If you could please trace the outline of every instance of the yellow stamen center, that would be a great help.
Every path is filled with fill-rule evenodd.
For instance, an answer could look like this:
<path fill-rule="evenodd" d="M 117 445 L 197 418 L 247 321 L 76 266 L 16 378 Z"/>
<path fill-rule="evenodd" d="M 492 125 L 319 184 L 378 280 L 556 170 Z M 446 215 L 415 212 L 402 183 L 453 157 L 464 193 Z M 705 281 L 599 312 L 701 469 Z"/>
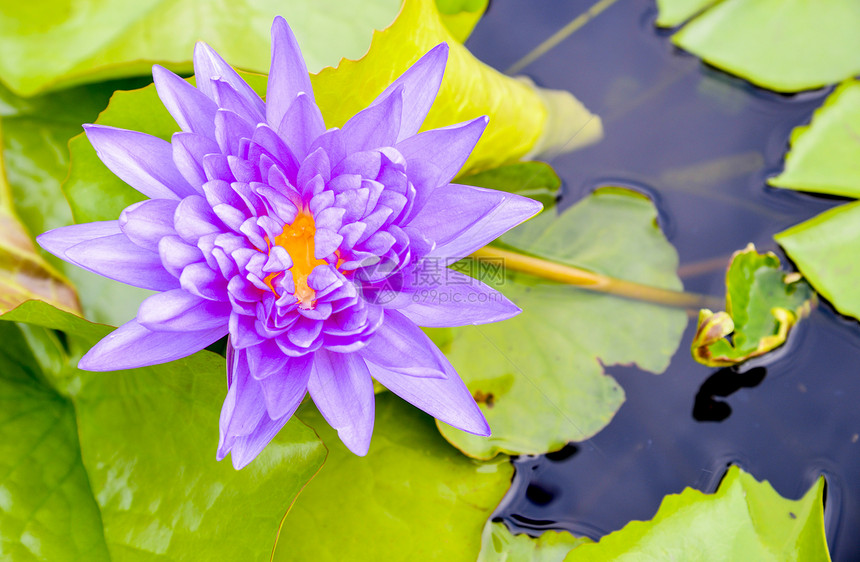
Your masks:
<path fill-rule="evenodd" d="M 315 291 L 308 286 L 307 278 L 316 266 L 327 264 L 324 260 L 317 259 L 314 254 L 315 250 L 314 238 L 316 230 L 313 218 L 309 214 L 299 213 L 293 223 L 285 226 L 283 232 L 275 238 L 274 244 L 285 249 L 290 256 L 293 263 L 291 270 L 295 287 L 295 296 L 299 301 L 301 308 L 309 309 L 314 307 Z M 273 280 L 279 273 L 268 274 L 265 281 L 276 295 L 278 294 L 273 285 Z"/>

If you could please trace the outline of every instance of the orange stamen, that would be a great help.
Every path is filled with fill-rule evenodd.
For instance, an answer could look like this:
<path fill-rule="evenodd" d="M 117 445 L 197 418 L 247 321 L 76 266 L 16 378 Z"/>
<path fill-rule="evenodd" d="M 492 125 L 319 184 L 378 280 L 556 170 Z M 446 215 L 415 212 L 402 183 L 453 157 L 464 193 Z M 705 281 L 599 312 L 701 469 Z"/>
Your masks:
<path fill-rule="evenodd" d="M 309 309 L 314 307 L 315 291 L 307 284 L 307 278 L 316 266 L 327 264 L 324 260 L 317 259 L 314 254 L 315 250 L 314 238 L 316 230 L 313 218 L 309 215 L 300 213 L 292 223 L 285 226 L 283 232 L 275 238 L 274 244 L 283 247 L 291 257 L 293 264 L 291 270 L 295 287 L 295 295 L 303 308 Z M 268 275 L 264 280 L 274 293 L 279 296 L 273 285 L 274 278 L 281 274 L 276 272 Z"/>

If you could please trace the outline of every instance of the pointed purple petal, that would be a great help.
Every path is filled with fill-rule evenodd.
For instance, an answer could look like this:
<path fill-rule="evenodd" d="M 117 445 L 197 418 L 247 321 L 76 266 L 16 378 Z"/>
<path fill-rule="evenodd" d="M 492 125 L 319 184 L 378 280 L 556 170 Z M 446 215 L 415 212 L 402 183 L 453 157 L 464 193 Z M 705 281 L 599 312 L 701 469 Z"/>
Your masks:
<path fill-rule="evenodd" d="M 263 110 L 254 100 L 250 100 L 246 97 L 239 94 L 228 81 L 221 79 L 217 79 L 213 78 L 212 81 L 218 107 L 234 112 L 248 122 L 254 124 L 262 122 L 264 118 Z"/>
<path fill-rule="evenodd" d="M 229 452 L 232 457 L 233 466 L 238 470 L 250 463 L 267 445 L 288 420 L 290 416 L 285 416 L 277 420 L 272 420 L 266 412 L 259 383 L 250 377 L 244 354 L 235 349 L 228 342 L 228 392 L 222 408 L 219 424 L 220 437 L 216 457 L 220 462 Z"/>
<path fill-rule="evenodd" d="M 539 212 L 542 207 L 540 203 L 528 198 L 500 191 L 455 184 L 437 189 L 409 225 L 437 243 L 429 257 L 450 258 L 455 261 L 468 255 Z"/>
<path fill-rule="evenodd" d="M 66 259 L 65 252 L 71 247 L 83 242 L 114 235 L 121 234 L 118 221 L 113 220 L 72 225 L 54 229 L 37 236 L 36 240 L 42 248 L 61 259 Z"/>
<path fill-rule="evenodd" d="M 230 84 L 234 89 L 252 105 L 256 107 L 261 113 L 265 111 L 264 104 L 257 93 L 207 44 L 199 42 L 195 45 L 194 56 L 194 68 L 197 88 L 212 100 L 216 100 L 215 88 L 211 81 L 213 78 L 223 80 Z"/>
<path fill-rule="evenodd" d="M 103 339 L 85 354 L 78 364 L 78 368 L 90 371 L 107 371 L 128 369 L 158 364 L 188 356 L 207 347 L 225 335 L 226 330 L 220 328 L 210 330 L 187 332 L 157 332 L 149 330 L 140 325 L 135 319 L 117 329 Z"/>
<path fill-rule="evenodd" d="M 480 409 L 466 386 L 443 354 L 434 345 L 434 351 L 440 363 L 444 365 L 446 378 L 421 378 L 405 376 L 371 363 L 367 364 L 372 377 L 392 392 L 422 410 L 441 421 L 466 432 L 481 436 L 490 436 L 490 429 Z"/>
<path fill-rule="evenodd" d="M 214 138 L 214 116 L 218 108 L 216 103 L 181 77 L 158 65 L 154 65 L 152 70 L 154 83 L 159 97 L 167 110 L 176 121 L 181 130 L 198 134 L 210 138 Z"/>
<path fill-rule="evenodd" d="M 357 353 L 348 354 L 334 353 L 321 350 L 315 354 L 314 364 L 308 383 L 308 390 L 314 402 L 328 423 L 336 430 L 342 442 L 354 453 L 361 456 L 366 455 L 370 444 L 374 422 L 374 394 L 372 378 L 365 363 Z"/>
<path fill-rule="evenodd" d="M 475 279 L 454 270 L 446 269 L 441 274 L 445 278 L 440 280 L 433 279 L 434 274 L 438 277 L 438 265 L 433 264 L 429 273 L 424 273 L 420 264 L 414 272 L 419 278 L 432 279 L 438 282 L 414 285 L 409 294 L 404 295 L 409 303 L 396 309 L 417 325 L 424 327 L 452 327 L 484 324 L 506 320 L 520 313 L 521 309 L 514 304 L 498 291 Z"/>
<path fill-rule="evenodd" d="M 173 161 L 179 171 L 189 184 L 199 193 L 203 193 L 202 186 L 208 180 L 203 165 L 203 160 L 206 155 L 220 152 L 220 148 L 214 140 L 214 121 L 213 123 L 213 137 L 209 138 L 193 133 L 175 133 L 171 139 Z"/>
<path fill-rule="evenodd" d="M 395 310 L 386 310 L 384 323 L 360 352 L 364 359 L 392 371 L 413 377 L 430 378 L 444 377 L 444 370 L 435 353 L 436 346 L 414 323 Z"/>
<path fill-rule="evenodd" d="M 229 303 L 210 301 L 191 294 L 182 289 L 174 289 L 150 296 L 141 303 L 137 316 L 137 320 L 143 327 L 155 331 L 178 331 L 182 332 L 208 330 L 219 328 L 226 333 L 228 320 L 231 308 Z"/>
<path fill-rule="evenodd" d="M 280 125 L 288 109 L 298 94 L 304 92 L 313 103 L 313 93 L 307 68 L 295 37 L 283 17 L 277 16 L 274 21 L 271 32 L 272 39 L 271 64 L 267 87 L 266 116 L 270 125 L 276 128 Z"/>
<path fill-rule="evenodd" d="M 275 356 L 264 357 L 262 361 L 274 361 L 280 365 L 278 371 L 260 380 L 260 384 L 265 401 L 266 408 L 270 418 L 277 419 L 287 416 L 291 416 L 301 402 L 306 392 L 312 364 L 314 359 L 314 353 L 309 353 L 302 356 L 285 358 L 283 354 Z"/>
<path fill-rule="evenodd" d="M 75 264 L 97 274 L 131 285 L 151 290 L 168 290 L 178 287 L 178 280 L 165 270 L 157 253 L 142 248 L 133 243 L 123 234 L 119 234 L 82 242 L 66 249 L 65 258 Z"/>
<path fill-rule="evenodd" d="M 424 121 L 437 95 L 445 69 L 449 49 L 447 44 L 441 43 L 428 52 L 382 92 L 371 105 L 378 104 L 400 87 L 403 91 L 402 117 L 397 141 L 403 140 L 416 134 Z"/>
<path fill-rule="evenodd" d="M 446 185 L 457 175 L 481 136 L 488 122 L 487 117 L 480 117 L 468 122 L 423 132 L 399 142 L 395 147 L 406 160 L 409 179 L 414 184 L 417 191 L 414 206 L 415 212 L 421 208 L 436 188 Z"/>
<path fill-rule="evenodd" d="M 308 155 L 309 148 L 314 141 L 325 132 L 325 126 L 319 109 L 315 104 L 312 97 L 305 93 L 300 93 L 294 100 L 285 113 L 277 128 L 278 133 L 288 146 L 291 152 L 301 161 Z"/>
<path fill-rule="evenodd" d="M 119 224 L 122 231 L 134 244 L 153 252 L 158 252 L 158 245 L 162 237 L 175 235 L 174 224 L 174 215 L 178 202 L 174 199 L 149 199 L 135 204 L 123 210 L 120 215 Z"/>
<path fill-rule="evenodd" d="M 354 153 L 391 146 L 397 143 L 398 133 L 400 129 L 400 122 L 403 103 L 402 88 L 397 88 L 389 95 L 378 103 L 362 110 L 347 121 L 342 128 L 344 142 L 348 153 Z"/>
<path fill-rule="evenodd" d="M 196 192 L 180 173 L 173 162 L 172 149 L 171 144 L 163 140 L 143 133 L 99 125 L 84 125 L 85 132 L 103 163 L 118 177 L 141 193 L 151 198 L 180 198 Z"/>

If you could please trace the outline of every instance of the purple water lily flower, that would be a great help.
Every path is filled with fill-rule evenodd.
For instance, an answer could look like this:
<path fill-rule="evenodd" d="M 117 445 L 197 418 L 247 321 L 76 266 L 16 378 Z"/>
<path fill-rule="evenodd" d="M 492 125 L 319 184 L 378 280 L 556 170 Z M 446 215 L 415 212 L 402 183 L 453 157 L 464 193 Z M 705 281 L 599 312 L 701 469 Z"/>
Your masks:
<path fill-rule="evenodd" d="M 219 461 L 230 452 L 237 470 L 255 458 L 293 414 L 307 392 L 347 447 L 360 456 L 368 451 L 374 422 L 374 380 L 439 420 L 474 434 L 489 435 L 489 428 L 475 401 L 446 358 L 418 326 L 449 327 L 499 321 L 515 315 L 520 310 L 492 288 L 450 269 L 439 275 L 440 265 L 461 259 L 539 211 L 540 203 L 512 194 L 451 183 L 488 123 L 485 117 L 440 129 L 417 133 L 437 94 L 448 54 L 445 43 L 434 48 L 341 128 L 325 128 L 298 45 L 285 20 L 277 17 L 272 28 L 272 61 L 265 103 L 209 46 L 199 43 L 193 56 L 197 87 L 159 66 L 152 68 L 158 95 L 181 129 L 169 142 L 144 134 L 100 125 L 84 126 L 102 162 L 121 179 L 149 198 L 125 209 L 117 220 L 69 226 L 40 235 L 38 242 L 56 256 L 111 279 L 159 292 L 142 301 L 137 316 L 95 345 L 80 361 L 79 368 L 95 371 L 126 369 L 161 363 L 191 355 L 229 334 L 227 358 L 228 390 L 220 418 Z"/>

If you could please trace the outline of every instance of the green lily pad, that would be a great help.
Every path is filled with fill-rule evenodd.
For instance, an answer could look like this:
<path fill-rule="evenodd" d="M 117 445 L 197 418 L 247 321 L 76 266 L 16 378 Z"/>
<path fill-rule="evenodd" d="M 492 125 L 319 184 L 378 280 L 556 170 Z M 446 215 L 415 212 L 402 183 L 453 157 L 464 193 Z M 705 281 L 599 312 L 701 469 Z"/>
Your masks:
<path fill-rule="evenodd" d="M 163 560 L 192 559 L 259 560 L 268 556 L 275 542 L 278 524 L 296 495 L 322 464 L 326 450 L 312 431 L 297 420 L 290 421 L 263 453 L 246 468 L 238 472 L 228 463 L 215 461 L 220 407 L 226 391 L 223 358 L 207 351 L 164 365 L 112 373 L 85 373 L 73 368 L 79 355 L 110 330 L 33 300 L 4 315 L 1 319 L 27 322 L 44 328 L 65 330 L 68 348 L 43 330 L 39 354 L 43 380 L 49 381 L 74 404 L 53 414 L 63 425 L 57 427 L 80 440 L 64 446 L 78 451 L 42 455 L 32 469 L 21 475 L 20 489 L 36 489 L 67 472 L 89 482 L 93 492 L 88 501 L 81 488 L 74 489 L 82 514 L 79 524 L 87 527 L 76 540 L 75 525 L 51 529 L 62 540 L 97 546 L 91 536 L 101 536 L 112 559 L 138 559 Z M 31 448 L 40 446 L 36 435 L 14 433 L 14 424 L 2 424 L 3 442 Z M 83 517 L 94 497 L 102 519 Z M 62 522 L 63 512 L 59 510 L 56 521 Z M 6 541 L 6 526 L 0 532 Z M 93 519 L 101 526 L 92 529 Z"/>
<path fill-rule="evenodd" d="M 593 542 L 588 537 L 576 537 L 566 531 L 545 531 L 536 539 L 525 534 L 513 535 L 504 523 L 488 522 L 482 533 L 482 548 L 477 562 L 562 562 L 570 550 L 582 544 Z"/>
<path fill-rule="evenodd" d="M 795 128 L 791 135 L 791 149 L 786 157 L 785 168 L 781 174 L 767 181 L 772 186 L 795 190 L 828 194 L 860 199 L 860 119 L 860 80 L 849 80 L 839 86 L 814 114 L 811 124 Z"/>
<path fill-rule="evenodd" d="M 481 528 L 509 486 L 513 470 L 507 458 L 481 463 L 465 458 L 443 440 L 433 428 L 433 419 L 389 393 L 376 396 L 376 415 L 373 439 L 367 457 L 358 457 L 348 451 L 313 406 L 307 404 L 299 410 L 298 417 L 315 428 L 330 449 L 326 464 L 298 498 L 283 523 L 274 557 L 275 561 L 299 560 L 328 561 L 474 561 L 479 551 Z"/>
<path fill-rule="evenodd" d="M 457 182 L 462 184 L 494 189 L 518 194 L 541 202 L 546 210 L 554 206 L 561 186 L 561 181 L 551 166 L 543 162 L 532 161 L 510 164 L 475 174 L 459 177 Z"/>
<path fill-rule="evenodd" d="M 856 198 L 860 198 L 860 100 L 860 81 L 852 80 L 844 83 L 829 96 L 824 104 L 814 115 L 810 125 L 796 128 L 791 135 L 791 149 L 787 155 L 784 172 L 768 181 L 776 187 Z M 828 211 L 774 236 L 804 276 L 821 295 L 828 299 L 839 312 L 860 319 L 860 286 L 856 281 L 860 275 L 860 261 L 856 260 L 860 252 L 860 203 L 854 202 Z"/>
<path fill-rule="evenodd" d="M 440 430 L 449 441 L 470 456 L 487 459 L 500 452 L 537 454 L 559 449 L 569 442 L 587 439 L 607 425 L 624 400 L 624 392 L 602 366 L 635 363 L 643 369 L 657 373 L 664 371 L 678 346 L 687 321 L 685 311 L 594 292 L 506 270 L 503 262 L 466 261 L 466 272 L 495 287 L 524 310 L 519 316 L 505 322 L 449 330 L 443 349 L 481 406 L 493 433 L 488 439 L 474 436 L 440 423 Z M 681 289 L 681 282 L 676 273 L 678 256 L 656 225 L 656 210 L 648 198 L 624 188 L 603 188 L 561 214 L 545 213 L 503 236 L 500 242 L 547 260 L 666 289 Z"/>
<path fill-rule="evenodd" d="M 860 4 L 853 0 L 829 0 L 812 3 L 805 0 L 659 0 L 658 25 L 669 27 L 679 24 L 703 10 L 672 37 L 673 43 L 703 59 L 708 63 L 760 86 L 782 92 L 795 92 L 837 83 L 860 73 Z"/>
<path fill-rule="evenodd" d="M 341 126 L 353 115 L 365 107 L 397 77 L 426 52 L 441 42 L 447 42 L 450 49 L 444 78 L 438 95 L 423 127 L 429 129 L 445 126 L 486 115 L 490 117 L 490 122 L 462 171 L 466 174 L 499 166 L 542 153 L 574 150 L 598 141 L 602 136 L 602 123 L 567 91 L 539 89 L 528 81 L 509 77 L 480 62 L 447 29 L 433 0 L 404 0 L 403 8 L 392 25 L 382 31 L 375 33 L 367 54 L 359 60 L 342 60 L 336 68 L 326 68 L 310 79 L 327 126 Z"/>
<path fill-rule="evenodd" d="M 706 561 L 747 560 L 780 562 L 788 560 L 830 561 L 824 532 L 823 507 L 824 478 L 820 478 L 800 500 L 783 499 L 767 482 L 760 482 L 736 466 L 732 466 L 714 495 L 687 488 L 680 494 L 666 496 L 652 521 L 633 521 L 620 530 L 606 536 L 596 543 L 582 545 L 572 550 L 565 559 L 566 562 L 597 562 L 613 560 L 682 560 L 691 562 Z"/>
<path fill-rule="evenodd" d="M 751 243 L 747 248 L 734 254 L 726 275 L 726 311 L 715 313 L 707 309 L 700 310 L 697 332 L 691 345 L 693 357 L 698 362 L 711 367 L 731 366 L 764 354 L 782 345 L 795 323 L 808 314 L 815 294 L 807 283 L 795 274 L 787 274 L 781 270 L 779 258 L 771 252 L 759 254 Z"/>
<path fill-rule="evenodd" d="M 73 405 L 46 385 L 41 378 L 39 366 L 17 326 L 9 322 L 0 322 L 0 336 L 5 344 L 0 349 L 0 476 L 0 551 L 5 559 L 13 562 L 28 560 L 89 560 L 96 562 L 109 560 L 98 507 L 81 460 Z"/>
<path fill-rule="evenodd" d="M 289 21 L 299 40 L 308 66 L 313 71 L 336 63 L 344 56 L 358 57 L 368 49 L 371 30 L 384 27 L 392 21 L 400 5 L 400 0 L 297 0 L 285 2 L 275 0 L 233 1 L 180 0 L 172 2 L 142 0 L 130 3 L 125 0 L 96 0 L 84 3 L 73 0 L 47 0 L 38 2 L 14 2 L 5 4 L 0 16 L 0 77 L 17 94 L 28 96 L 41 91 L 112 78 L 148 74 L 153 63 L 166 64 L 176 71 L 191 72 L 190 62 L 195 41 L 205 40 L 236 67 L 258 72 L 269 72 L 270 29 L 274 16 L 282 15 Z"/>
<path fill-rule="evenodd" d="M 460 43 L 465 42 L 480 19 L 488 8 L 489 0 L 436 0 L 436 4 L 439 11 L 442 22 L 454 38 Z"/>

